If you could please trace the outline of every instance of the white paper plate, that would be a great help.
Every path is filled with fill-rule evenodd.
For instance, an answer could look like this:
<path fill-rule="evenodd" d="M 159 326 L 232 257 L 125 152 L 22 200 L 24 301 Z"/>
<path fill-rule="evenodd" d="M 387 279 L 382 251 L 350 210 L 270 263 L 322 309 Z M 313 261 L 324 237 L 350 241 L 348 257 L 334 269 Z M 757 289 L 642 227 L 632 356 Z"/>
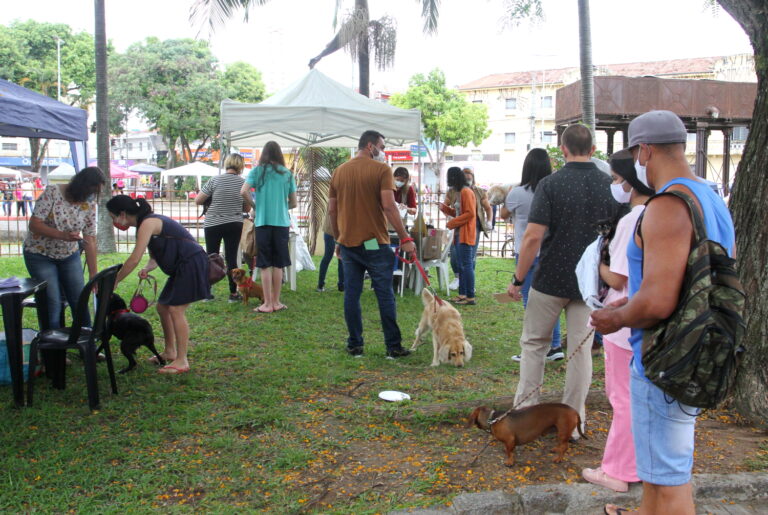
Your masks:
<path fill-rule="evenodd" d="M 405 400 L 409 400 L 412 398 L 407 394 L 402 392 L 396 391 L 383 391 L 378 394 L 381 399 L 392 402 L 399 402 Z"/>

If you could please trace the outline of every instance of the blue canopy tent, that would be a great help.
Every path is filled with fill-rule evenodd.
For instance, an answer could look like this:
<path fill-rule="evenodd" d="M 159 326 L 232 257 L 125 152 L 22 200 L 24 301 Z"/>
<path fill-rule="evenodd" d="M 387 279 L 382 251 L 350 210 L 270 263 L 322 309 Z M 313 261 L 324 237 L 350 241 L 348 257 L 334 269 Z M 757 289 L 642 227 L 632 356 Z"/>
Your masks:
<path fill-rule="evenodd" d="M 87 112 L 82 109 L 70 106 L 51 98 L 10 82 L 0 79 L 0 135 L 11 137 L 41 138 L 65 140 L 69 140 L 73 164 L 76 170 L 84 168 L 87 162 L 86 143 L 88 138 L 87 121 Z"/>

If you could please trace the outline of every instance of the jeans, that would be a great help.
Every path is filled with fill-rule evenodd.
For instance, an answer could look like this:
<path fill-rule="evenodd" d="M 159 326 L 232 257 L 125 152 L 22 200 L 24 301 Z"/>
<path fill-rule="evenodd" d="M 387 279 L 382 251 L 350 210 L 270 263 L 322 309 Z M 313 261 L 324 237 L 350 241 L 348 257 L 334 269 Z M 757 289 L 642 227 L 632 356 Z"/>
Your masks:
<path fill-rule="evenodd" d="M 401 349 L 401 333 L 396 320 L 396 310 L 395 297 L 392 285 L 394 255 L 392 249 L 387 245 L 379 244 L 379 250 L 367 250 L 362 246 L 352 247 L 340 246 L 344 272 L 344 313 L 349 335 L 347 342 L 348 349 L 361 348 L 364 344 L 360 297 L 362 293 L 365 271 L 369 274 L 378 303 L 385 344 L 388 351 Z"/>
<path fill-rule="evenodd" d="M 327 271 L 330 263 L 334 255 L 335 247 L 335 241 L 332 235 L 324 233 L 324 244 L 325 250 L 324 255 L 321 261 L 319 271 L 318 288 L 324 288 Z M 342 288 L 344 284 L 344 278 L 343 265 L 341 259 L 338 262 L 338 279 L 337 284 L 338 288 Z"/>
<path fill-rule="evenodd" d="M 3 212 L 5 216 L 11 216 L 11 211 L 12 201 L 3 201 Z"/>
<path fill-rule="evenodd" d="M 47 280 L 47 296 L 48 304 L 49 328 L 54 329 L 61 327 L 62 295 L 63 294 L 71 310 L 75 310 L 79 296 L 84 288 L 83 270 L 80 258 L 80 252 L 76 252 L 64 259 L 53 259 L 43 255 L 24 251 L 23 255 L 26 267 L 31 277 L 37 280 Z M 90 314 L 86 312 L 85 326 L 91 326 Z"/>
<path fill-rule="evenodd" d="M 521 293 L 523 300 L 524 309 L 527 305 L 529 292 L 531 287 L 534 273 L 539 261 L 539 257 L 537 256 L 531 266 L 526 276 L 523 281 L 523 284 L 521 288 Z M 552 336 L 551 349 L 557 349 L 561 348 L 561 343 L 560 324 L 558 320 L 553 329 Z M 518 261 L 519 256 L 516 256 L 515 260 L 516 266 Z"/>
<path fill-rule="evenodd" d="M 231 222 L 204 228 L 207 253 L 219 253 L 222 239 L 224 240 L 224 249 L 227 269 L 231 270 L 238 267 L 237 258 L 239 245 L 242 232 L 243 222 Z M 236 293 L 237 287 L 230 274 L 227 274 L 230 294 Z"/>
<path fill-rule="evenodd" d="M 457 249 L 457 255 L 459 267 L 459 296 L 464 296 L 471 299 L 475 298 L 475 283 L 474 260 L 477 248 L 476 246 L 458 242 L 458 235 L 455 241 L 455 246 Z"/>

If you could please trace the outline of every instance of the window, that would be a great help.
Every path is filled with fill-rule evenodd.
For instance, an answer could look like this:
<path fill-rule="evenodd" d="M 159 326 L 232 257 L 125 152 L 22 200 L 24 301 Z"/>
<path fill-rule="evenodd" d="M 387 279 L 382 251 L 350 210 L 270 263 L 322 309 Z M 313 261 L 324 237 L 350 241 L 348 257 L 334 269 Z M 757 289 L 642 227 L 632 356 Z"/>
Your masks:
<path fill-rule="evenodd" d="M 544 132 L 540 132 L 540 138 L 542 143 L 545 144 L 552 144 L 556 143 L 557 134 L 555 132 L 549 131 L 542 131 Z"/>
<path fill-rule="evenodd" d="M 512 132 L 509 132 L 504 134 L 505 140 L 505 145 L 514 145 L 516 142 L 516 133 Z"/>
<path fill-rule="evenodd" d="M 552 96 L 543 96 L 541 99 L 541 107 L 544 108 L 549 108 L 553 107 L 553 103 Z"/>
<path fill-rule="evenodd" d="M 2 150 L 18 150 L 18 144 L 16 143 L 2 143 Z"/>
<path fill-rule="evenodd" d="M 472 100 L 472 103 L 475 104 L 481 104 L 484 102 L 481 100 Z"/>
<path fill-rule="evenodd" d="M 516 102 L 517 98 L 506 98 L 505 103 L 506 109 L 509 110 L 515 110 L 517 107 Z"/>
<path fill-rule="evenodd" d="M 129 151 L 133 150 L 132 149 L 132 145 L 133 147 L 132 143 L 128 142 L 127 144 L 126 142 L 126 149 Z"/>
<path fill-rule="evenodd" d="M 746 141 L 749 131 L 748 127 L 742 126 L 733 127 L 732 141 L 737 141 L 739 142 Z M 3 144 L 3 148 L 5 149 L 5 144 Z"/>
<path fill-rule="evenodd" d="M 139 144 L 138 150 L 141 151 L 143 150 L 143 142 L 140 141 Z"/>

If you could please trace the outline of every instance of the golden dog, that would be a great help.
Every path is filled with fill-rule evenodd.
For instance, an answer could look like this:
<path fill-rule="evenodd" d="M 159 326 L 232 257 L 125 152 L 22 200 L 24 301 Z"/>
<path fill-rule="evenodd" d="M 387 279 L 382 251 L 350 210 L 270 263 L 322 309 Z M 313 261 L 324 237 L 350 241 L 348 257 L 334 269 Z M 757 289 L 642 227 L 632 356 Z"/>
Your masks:
<path fill-rule="evenodd" d="M 244 305 L 248 305 L 249 298 L 256 297 L 263 301 L 264 296 L 262 286 L 257 283 L 256 284 L 244 269 L 235 268 L 230 271 L 232 279 L 237 285 L 237 289 L 243 300 Z"/>
<path fill-rule="evenodd" d="M 416 350 L 421 343 L 420 338 L 430 329 L 432 333 L 433 351 L 433 358 L 431 366 L 437 366 L 442 363 L 448 362 L 460 368 L 472 357 L 472 347 L 465 337 L 460 313 L 446 301 L 438 302 L 435 298 L 427 289 L 423 289 L 421 294 L 424 308 L 420 322 L 415 334 L 415 339 L 410 351 Z"/>

